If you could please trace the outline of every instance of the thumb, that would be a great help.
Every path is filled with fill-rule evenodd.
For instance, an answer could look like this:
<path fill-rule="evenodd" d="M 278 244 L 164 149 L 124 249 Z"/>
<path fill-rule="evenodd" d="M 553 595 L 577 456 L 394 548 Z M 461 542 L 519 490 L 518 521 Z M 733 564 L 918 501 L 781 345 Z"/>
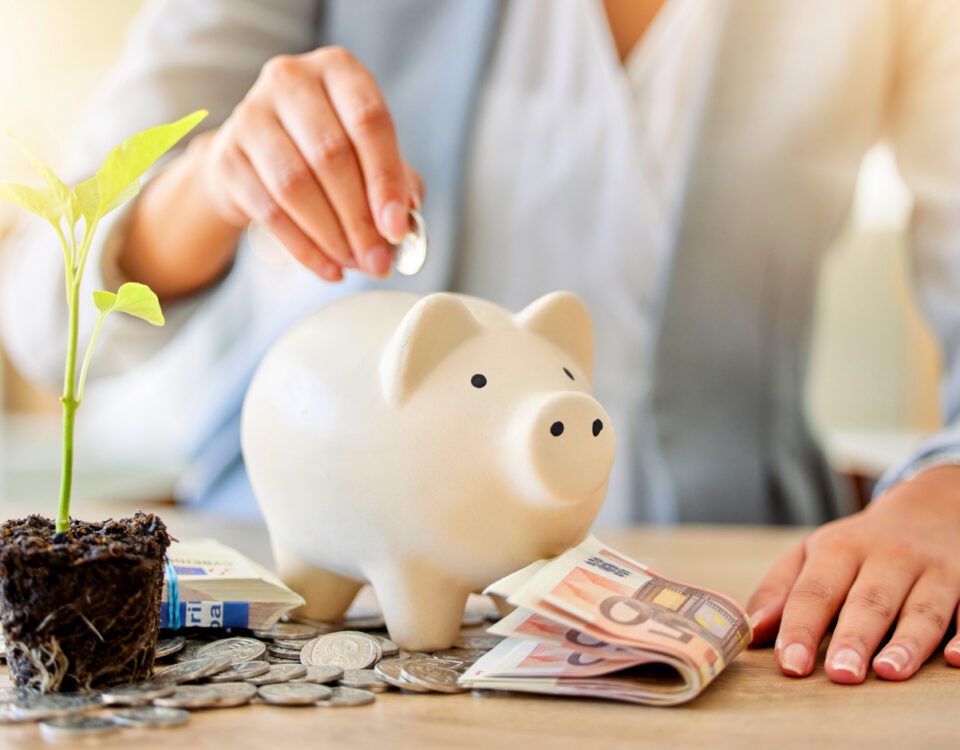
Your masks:
<path fill-rule="evenodd" d="M 748 600 L 747 610 L 754 632 L 752 647 L 762 646 L 770 642 L 776 634 L 787 597 L 801 571 L 804 561 L 804 544 L 800 542 L 774 564 Z"/>

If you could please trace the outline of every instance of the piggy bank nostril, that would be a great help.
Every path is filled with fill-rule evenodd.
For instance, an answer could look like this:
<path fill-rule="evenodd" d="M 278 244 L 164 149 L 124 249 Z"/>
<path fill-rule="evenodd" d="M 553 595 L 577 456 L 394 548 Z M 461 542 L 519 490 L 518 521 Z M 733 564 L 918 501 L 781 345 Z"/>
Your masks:
<path fill-rule="evenodd" d="M 603 422 L 599 419 L 595 419 L 592 425 L 592 432 L 595 437 L 599 435 L 603 428 Z"/>
<path fill-rule="evenodd" d="M 558 437 L 562 434 L 564 430 L 564 426 L 561 421 L 557 421 L 552 424 L 550 428 L 550 432 L 553 436 Z"/>

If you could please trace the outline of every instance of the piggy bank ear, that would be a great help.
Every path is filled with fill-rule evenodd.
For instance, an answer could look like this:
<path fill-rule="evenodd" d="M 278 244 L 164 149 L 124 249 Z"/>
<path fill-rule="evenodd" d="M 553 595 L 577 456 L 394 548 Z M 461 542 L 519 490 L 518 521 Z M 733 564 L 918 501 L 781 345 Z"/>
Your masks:
<path fill-rule="evenodd" d="M 481 326 L 463 302 L 454 295 L 443 293 L 437 293 L 423 297 L 407 312 L 385 350 L 381 360 L 381 377 L 384 395 L 389 402 L 398 405 L 408 398 L 430 372 L 452 351 L 466 341 L 481 332 Z"/>
<path fill-rule="evenodd" d="M 592 383 L 594 356 L 594 333 L 590 315 L 582 301 L 572 293 L 558 290 L 538 299 L 515 315 L 517 325 L 548 340 L 568 355 Z"/>

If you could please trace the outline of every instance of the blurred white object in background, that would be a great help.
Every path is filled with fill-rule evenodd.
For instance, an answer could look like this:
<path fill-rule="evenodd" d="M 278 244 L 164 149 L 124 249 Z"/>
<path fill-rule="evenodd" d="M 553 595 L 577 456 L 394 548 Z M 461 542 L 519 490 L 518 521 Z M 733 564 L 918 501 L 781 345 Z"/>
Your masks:
<path fill-rule="evenodd" d="M 938 400 L 940 357 L 939 346 L 915 305 L 908 272 L 909 256 L 907 229 L 913 205 L 912 196 L 898 174 L 893 152 L 883 143 L 869 150 L 862 165 L 850 218 L 822 269 L 811 354 L 808 405 L 811 420 L 821 435 L 833 466 L 841 471 L 873 476 L 911 453 L 923 436 L 939 428 L 941 421 Z"/>

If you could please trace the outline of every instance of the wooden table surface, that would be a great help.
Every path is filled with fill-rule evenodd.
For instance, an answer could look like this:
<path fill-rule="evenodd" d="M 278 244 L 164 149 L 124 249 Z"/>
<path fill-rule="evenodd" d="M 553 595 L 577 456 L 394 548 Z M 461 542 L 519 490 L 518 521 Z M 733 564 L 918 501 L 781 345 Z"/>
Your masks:
<path fill-rule="evenodd" d="M 170 730 L 128 730 L 96 739 L 96 747 L 162 750 L 338 748 L 562 748 L 800 748 L 869 747 L 960 748 L 960 671 L 949 668 L 938 653 L 914 678 L 904 683 L 883 682 L 872 676 L 861 686 L 838 686 L 827 681 L 820 666 L 812 677 L 801 680 L 786 678 L 775 667 L 771 649 L 744 652 L 696 701 L 677 708 L 653 708 L 588 700 L 510 696 L 382 694 L 372 706 L 344 709 L 282 708 L 263 706 L 195 712 L 186 726 Z M 675 529 L 643 529 L 599 535 L 608 542 L 666 575 L 726 592 L 743 602 L 768 565 L 803 533 L 796 530 L 731 527 L 683 527 Z M 0 748 L 48 748 L 33 725 L 0 725 Z"/>

